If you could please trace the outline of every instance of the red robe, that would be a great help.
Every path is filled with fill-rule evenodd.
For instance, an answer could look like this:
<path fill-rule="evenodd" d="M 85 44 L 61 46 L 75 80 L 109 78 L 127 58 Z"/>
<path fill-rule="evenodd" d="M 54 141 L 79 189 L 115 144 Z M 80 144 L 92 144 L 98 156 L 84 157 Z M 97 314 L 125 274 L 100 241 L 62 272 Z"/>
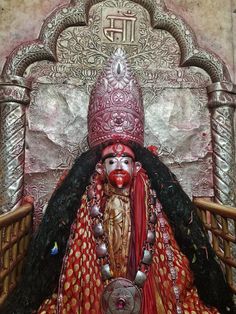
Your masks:
<path fill-rule="evenodd" d="M 87 196 L 84 195 L 74 226 L 73 237 L 69 239 L 68 251 L 64 259 L 58 295 L 54 294 L 51 299 L 46 300 L 38 310 L 38 314 L 102 314 L 100 304 L 100 300 L 104 287 L 101 277 L 100 269 L 95 250 L 96 244 L 91 227 L 92 223 L 88 210 Z M 153 261 L 143 291 L 143 303 L 142 314 L 176 314 L 176 298 L 173 289 L 173 282 L 171 278 L 166 252 L 163 239 L 163 230 L 158 220 L 156 227 L 156 238 L 154 249 Z M 169 235 L 170 239 L 169 243 L 174 254 L 173 262 L 177 273 L 177 277 L 176 282 L 180 291 L 180 299 L 183 314 L 220 314 L 215 308 L 209 308 L 203 304 L 199 297 L 196 289 L 193 285 L 193 277 L 190 269 L 188 260 L 181 252 L 176 242 L 172 231 L 168 222 L 164 216 L 166 221 L 165 230 Z M 136 238 L 136 242 L 141 242 L 141 248 L 146 231 L 146 213 L 141 213 L 143 206 L 139 206 L 145 197 L 145 189 L 141 187 L 134 200 L 134 207 L 137 207 L 137 214 L 134 222 L 136 225 L 135 230 Z M 145 178 L 144 172 L 139 177 L 134 184 L 136 191 Z M 140 250 L 136 250 L 136 259 L 140 261 Z"/>

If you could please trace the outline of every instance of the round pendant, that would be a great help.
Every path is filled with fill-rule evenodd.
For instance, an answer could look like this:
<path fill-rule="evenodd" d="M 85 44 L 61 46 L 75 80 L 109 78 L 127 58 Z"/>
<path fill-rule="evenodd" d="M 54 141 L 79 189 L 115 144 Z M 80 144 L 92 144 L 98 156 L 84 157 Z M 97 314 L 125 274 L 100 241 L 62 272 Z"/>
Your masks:
<path fill-rule="evenodd" d="M 141 310 L 142 296 L 140 291 L 137 286 L 134 285 L 130 280 L 123 278 L 118 278 L 111 281 L 104 290 L 102 296 L 101 300 L 102 308 L 104 314 L 140 314 Z"/>

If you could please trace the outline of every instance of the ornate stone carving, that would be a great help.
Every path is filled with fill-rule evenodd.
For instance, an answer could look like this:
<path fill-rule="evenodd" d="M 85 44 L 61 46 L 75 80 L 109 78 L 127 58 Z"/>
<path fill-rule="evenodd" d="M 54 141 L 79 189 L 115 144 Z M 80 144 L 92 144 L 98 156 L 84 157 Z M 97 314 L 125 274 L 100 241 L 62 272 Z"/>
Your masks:
<path fill-rule="evenodd" d="M 16 77 L 11 77 L 7 80 L 0 80 L 0 114 L 1 118 L 0 131 L 0 141 L 1 145 L 0 156 L 0 170 L 1 168 L 0 177 L 1 182 L 0 189 L 0 213 L 6 212 L 18 205 L 22 197 L 23 189 L 24 165 L 24 155 L 25 133 L 25 111 L 22 105 L 27 105 L 30 100 L 29 96 L 30 86 L 24 79 L 14 76 Z"/>
<path fill-rule="evenodd" d="M 164 11 L 156 10 L 155 15 L 154 13 L 153 28 L 164 29 L 171 33 L 178 43 L 181 51 L 181 66 L 195 66 L 199 67 L 203 69 L 208 73 L 211 78 L 213 82 L 225 80 L 230 80 L 230 76 L 226 66 L 220 58 L 211 52 L 201 49 L 197 44 L 195 35 L 189 26 L 181 18 L 170 11 Z"/>
<path fill-rule="evenodd" d="M 46 19 L 43 25 L 38 39 L 34 41 L 27 43 L 21 45 L 15 49 L 7 59 L 6 63 L 3 69 L 2 76 L 14 75 L 23 76 L 24 72 L 29 65 L 36 61 L 45 60 L 56 61 L 56 46 L 58 37 L 63 30 L 70 26 L 81 25 L 85 25 L 84 11 L 80 4 L 78 7 L 64 6 L 57 9 Z"/>
<path fill-rule="evenodd" d="M 149 13 L 151 17 L 152 20 L 153 16 L 153 15 L 158 6 L 158 2 L 157 1 L 149 0 L 135 0 L 131 2 L 133 2 L 139 4 L 146 9 Z M 103 0 L 87 0 L 85 4 L 85 11 L 88 18 L 89 14 L 89 11 L 93 5 L 97 4 L 101 2 L 103 2 Z M 123 0 L 119 0 L 115 2 L 117 2 L 117 6 L 123 6 Z M 163 2 L 162 0 L 161 2 Z M 163 3 L 162 4 L 163 6 Z"/>
<path fill-rule="evenodd" d="M 10 102 L 15 102 L 21 104 L 29 104 L 30 100 L 29 93 L 30 87 L 30 83 L 28 82 L 24 79 L 20 77 L 16 76 L 13 76 L 9 77 L 5 80 L 0 78 L 0 105 L 1 103 Z"/>
<path fill-rule="evenodd" d="M 144 114 L 142 94 L 141 90 L 136 78 L 131 71 L 129 63 L 127 61 L 127 57 L 123 49 L 118 49 L 112 56 L 108 63 L 101 74 L 92 90 L 90 100 L 88 114 L 88 128 L 89 132 L 88 139 L 91 147 L 95 146 L 109 140 L 121 138 L 134 141 L 143 146 L 144 140 Z"/>
<path fill-rule="evenodd" d="M 150 15 L 151 22 L 153 29 L 163 29 L 171 33 L 178 43 L 181 50 L 181 66 L 196 66 L 201 68 L 205 70 L 210 76 L 213 82 L 226 80 L 230 80 L 230 76 L 226 66 L 222 60 L 217 56 L 212 53 L 202 49 L 197 45 L 195 34 L 182 18 L 178 16 L 169 10 L 167 10 L 163 3 L 158 3 L 158 1 L 146 0 L 133 0 L 133 2 L 139 4 L 147 10 Z M 90 0 L 86 2 L 85 11 L 88 17 L 89 11 L 93 5 L 102 2 L 102 0 Z M 119 0 L 118 3 L 119 6 L 124 1 Z"/>
<path fill-rule="evenodd" d="M 213 140 L 214 180 L 215 196 L 218 202 L 234 206 L 236 202 L 236 193 L 235 189 L 236 185 L 236 175 L 235 152 L 234 125 L 234 115 L 236 104 L 236 86 L 229 82 L 218 82 L 208 87 L 209 102 L 208 103 L 211 113 L 212 138 Z"/>
<path fill-rule="evenodd" d="M 136 13 L 129 10 L 125 11 L 124 8 L 118 8 L 116 14 L 114 14 L 114 8 L 106 8 L 102 10 L 102 42 L 113 43 L 117 41 L 126 44 L 131 44 L 129 45 L 137 44 L 140 36 L 139 31 L 136 26 L 137 18 Z M 108 12 L 111 11 L 111 14 Z"/>
<path fill-rule="evenodd" d="M 39 36 L 39 40 L 44 43 L 44 45 L 56 55 L 57 38 L 61 35 L 62 31 L 71 26 L 86 26 L 83 4 L 81 3 L 75 7 L 67 5 L 55 10 L 45 21 L 43 25 Z"/>
<path fill-rule="evenodd" d="M 36 41 L 37 42 L 23 44 L 14 50 L 11 55 L 7 58 L 7 61 L 3 69 L 2 76 L 7 77 L 12 75 L 23 76 L 25 69 L 31 64 L 36 61 L 45 59 L 47 60 L 54 61 L 55 57 L 51 51 L 47 50 L 45 46 L 41 43 Z"/>
<path fill-rule="evenodd" d="M 209 108 L 215 108 L 225 106 L 236 108 L 236 85 L 231 83 L 232 82 L 218 82 L 208 86 L 207 91 L 208 91 L 209 99 L 208 104 Z"/>
<path fill-rule="evenodd" d="M 194 33 L 184 20 L 166 8 L 163 0 L 156 1 L 150 0 L 86 0 L 71 0 L 70 4 L 57 9 L 45 20 L 38 39 L 20 46 L 7 59 L 3 72 L 4 79 L 12 75 L 19 75 L 33 78 L 35 89 L 32 94 L 31 108 L 28 109 L 29 121 L 29 133 L 27 130 L 26 179 L 26 193 L 34 193 L 37 209 L 40 214 L 44 203 L 48 198 L 48 190 L 51 190 L 61 171 L 70 166 L 77 152 L 87 147 L 86 134 L 86 117 L 88 97 L 92 85 L 107 59 L 118 45 L 122 45 L 128 54 L 131 65 L 140 78 L 140 83 L 144 92 L 144 106 L 146 112 L 159 108 L 160 104 L 167 109 L 172 109 L 169 119 L 173 120 L 182 117 L 182 112 L 178 106 L 172 107 L 169 100 L 176 103 L 175 98 L 169 91 L 191 88 L 190 98 L 191 106 L 197 103 L 198 110 L 194 110 L 207 120 L 205 88 L 211 81 L 215 82 L 225 80 L 230 82 L 229 74 L 225 65 L 217 56 L 198 47 Z M 200 143 L 205 144 L 198 150 L 202 154 L 195 156 L 196 160 L 191 163 L 183 156 L 178 156 L 173 148 L 160 140 L 161 134 L 151 129 L 158 122 L 152 118 L 151 124 L 146 127 L 146 143 L 155 142 L 160 144 L 160 153 L 169 163 L 175 172 L 180 176 L 192 178 L 186 184 L 186 190 L 192 183 L 192 191 L 200 190 L 202 196 L 211 194 L 211 155 L 210 138 L 206 128 L 208 122 L 204 120 L 204 125 L 198 125 L 197 130 L 192 127 L 188 130 L 194 131 Z M 21 139 L 21 147 L 24 147 L 24 112 L 19 110 L 19 106 L 12 102 L 16 98 L 26 105 L 28 97 L 24 89 L 16 84 L 12 96 L 8 86 L 2 86 L 0 94 L 4 102 L 1 106 L 2 116 L 6 121 L 3 127 L 6 134 L 1 149 L 5 152 L 8 141 L 7 136 L 13 132 L 7 124 L 9 120 L 20 121 Z M 59 133 L 58 139 L 51 128 L 49 134 L 45 128 L 45 114 L 50 110 L 54 113 L 61 110 L 65 120 L 64 133 Z M 223 102 L 227 105 L 234 102 L 234 97 L 230 101 L 228 92 L 218 90 L 209 94 L 209 107 Z M 50 167 L 46 167 L 47 157 L 45 161 L 38 158 L 41 154 L 40 150 L 30 151 L 31 147 L 36 145 L 47 143 L 53 147 L 57 146 L 55 157 L 53 148 L 49 157 Z M 21 169 L 22 159 L 15 157 L 15 167 L 7 167 L 7 158 L 2 161 L 3 166 L 2 178 L 14 177 L 14 169 Z M 115 24 L 115 33 L 112 29 L 112 11 L 115 17 L 127 16 L 126 24 L 128 33 L 125 38 L 122 24 Z M 232 111 L 231 110 L 226 122 L 229 135 L 233 133 Z M 3 193 L 20 196 L 22 189 L 13 188 Z M 231 164 L 222 166 L 221 178 L 226 175 Z M 205 181 L 195 175 L 197 171 L 206 174 Z M 234 146 L 230 144 L 228 154 L 234 157 Z M 188 145 L 196 145 L 196 141 L 192 137 L 187 141 Z M 108 24 L 100 24 L 102 11 L 106 20 Z M 53 123 L 60 126 L 57 120 L 48 122 L 46 129 Z M 31 118 L 37 110 L 38 122 Z M 72 120 L 66 118 L 67 111 L 72 113 Z M 217 152 L 220 156 L 224 154 L 222 146 Z M 30 169 L 34 169 L 35 178 L 30 175 Z M 37 164 L 42 167 L 40 172 L 35 168 Z M 137 32 L 132 38 L 133 30 L 133 26 Z M 73 142 L 69 143 L 68 137 L 73 137 Z M 189 67 L 180 69 L 179 64 Z M 161 97 L 168 92 L 169 97 Z M 5 106 L 5 100 L 9 101 L 9 105 Z M 15 119 L 10 114 L 16 112 Z M 44 90 L 49 93 L 45 98 Z M 115 42 L 115 34 L 119 35 Z M 49 188 L 43 188 L 42 183 Z M 22 185 L 22 178 L 18 180 Z M 219 124 L 218 118 L 215 125 Z M 219 108 L 214 110 L 218 113 Z"/>
<path fill-rule="evenodd" d="M 22 76 L 29 65 L 36 61 L 43 60 L 47 60 L 56 61 L 56 48 L 57 38 L 64 29 L 72 25 L 85 25 L 85 21 L 83 11 L 80 6 L 75 7 L 71 6 L 64 6 L 54 11 L 45 22 L 42 28 L 38 40 L 21 45 L 14 50 L 8 58 L 3 70 L 2 75 L 3 79 L 0 86 L 1 118 L 1 150 L 0 154 L 1 170 L 1 207 L 0 211 L 4 212 L 12 209 L 19 203 L 22 197 L 23 191 L 24 157 L 25 133 L 25 110 L 18 104 L 29 104 L 29 99 L 28 90 L 24 84 L 22 85 L 23 78 L 20 82 L 18 78 L 12 76 Z"/>

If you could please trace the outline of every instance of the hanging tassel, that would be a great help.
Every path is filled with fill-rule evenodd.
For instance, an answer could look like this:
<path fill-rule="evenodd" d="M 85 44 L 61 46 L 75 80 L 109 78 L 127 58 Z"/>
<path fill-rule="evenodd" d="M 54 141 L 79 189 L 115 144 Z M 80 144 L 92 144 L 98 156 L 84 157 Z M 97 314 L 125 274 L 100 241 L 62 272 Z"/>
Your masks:
<path fill-rule="evenodd" d="M 54 246 L 51 250 L 51 255 L 55 256 L 56 255 L 58 254 L 59 250 L 58 251 L 58 246 L 57 242 L 54 242 Z"/>

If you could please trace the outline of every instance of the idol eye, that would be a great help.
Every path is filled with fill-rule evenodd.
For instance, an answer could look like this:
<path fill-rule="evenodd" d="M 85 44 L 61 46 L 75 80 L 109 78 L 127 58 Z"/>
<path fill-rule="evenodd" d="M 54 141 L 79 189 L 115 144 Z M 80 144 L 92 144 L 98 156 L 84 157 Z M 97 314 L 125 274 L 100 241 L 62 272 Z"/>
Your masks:
<path fill-rule="evenodd" d="M 109 165 L 113 165 L 114 163 L 113 159 L 112 161 L 111 159 L 109 162 Z"/>
<path fill-rule="evenodd" d="M 124 161 L 125 164 L 129 164 L 129 161 L 127 160 Z"/>

